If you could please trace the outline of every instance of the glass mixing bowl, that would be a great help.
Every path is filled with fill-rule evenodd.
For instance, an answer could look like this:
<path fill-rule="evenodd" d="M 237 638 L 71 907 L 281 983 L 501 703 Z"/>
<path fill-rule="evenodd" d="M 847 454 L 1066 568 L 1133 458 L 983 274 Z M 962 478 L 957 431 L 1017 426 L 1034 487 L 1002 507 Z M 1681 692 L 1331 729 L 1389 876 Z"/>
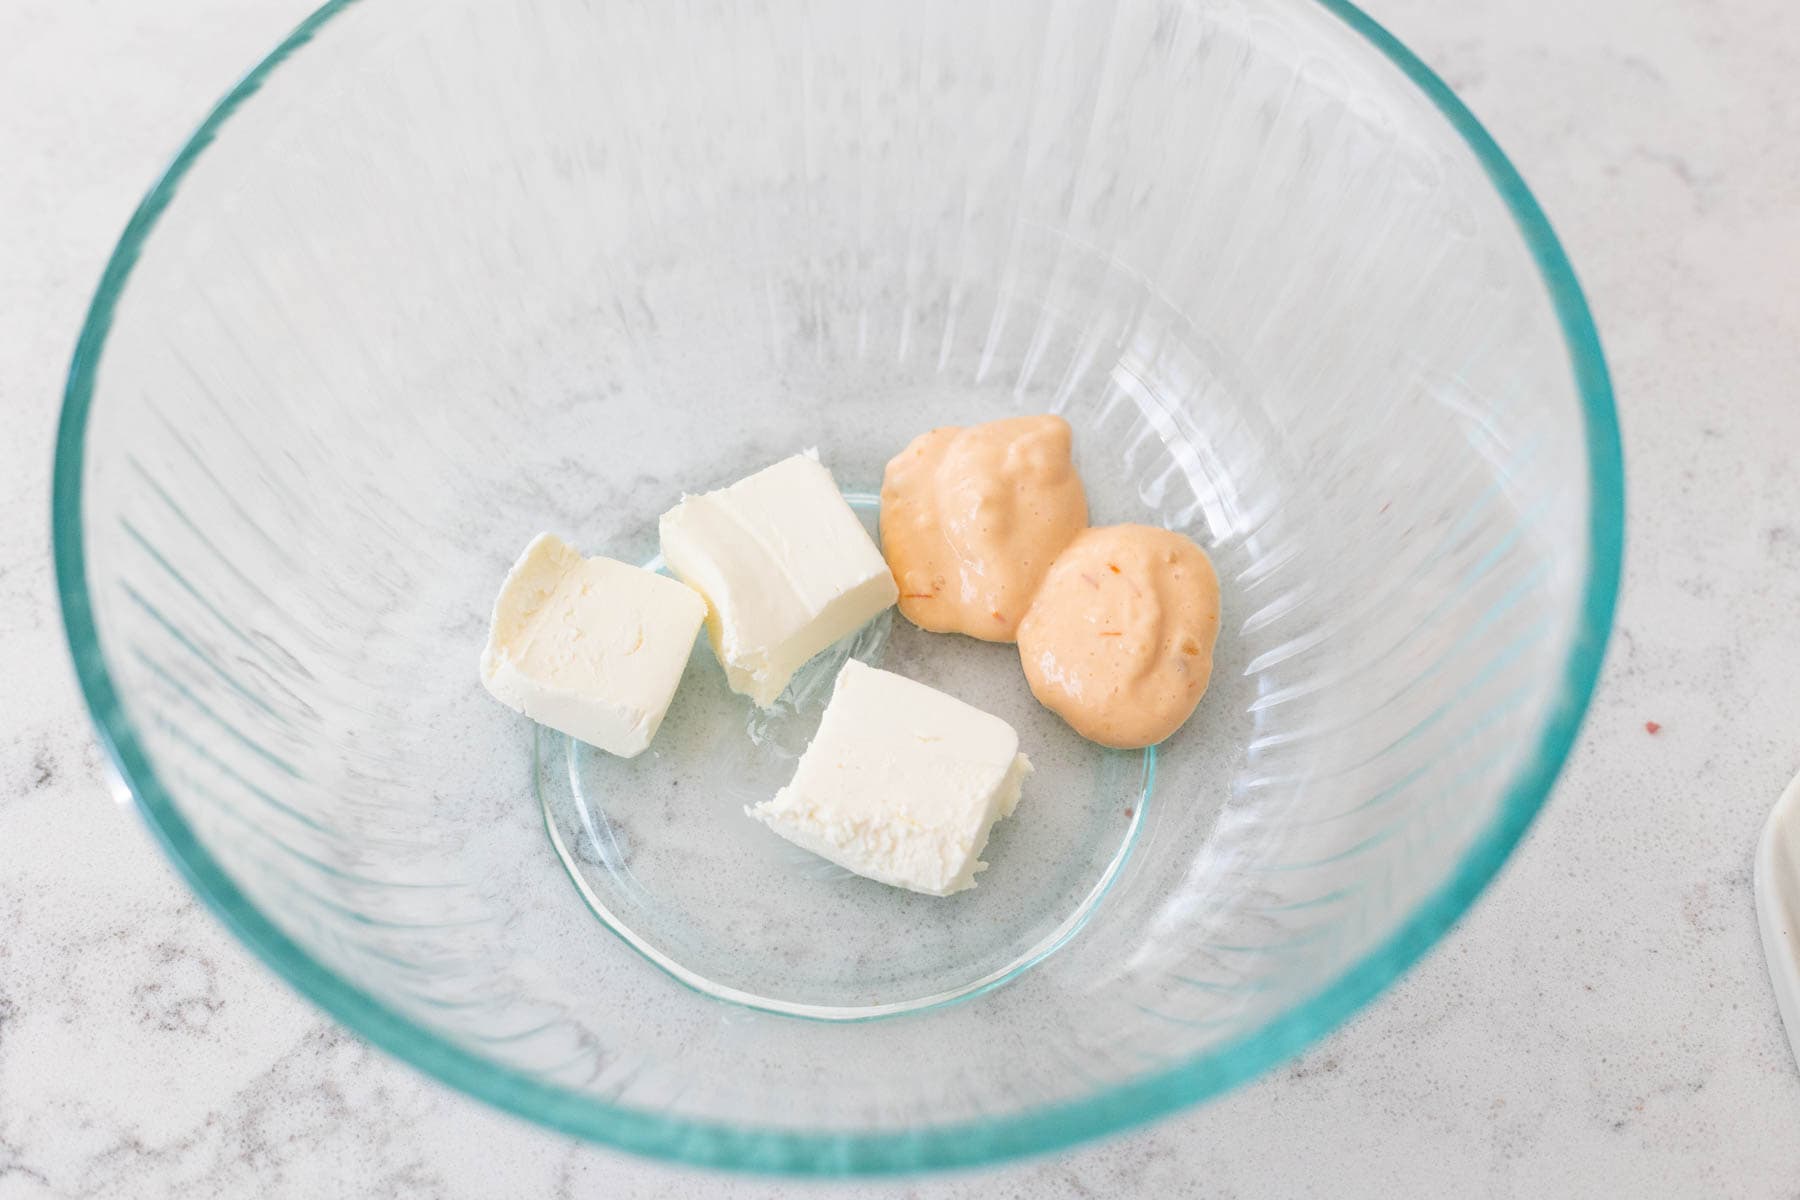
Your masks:
<path fill-rule="evenodd" d="M 571 1134 L 689 1162 L 803 1172 L 865 1172 L 990 1161 L 1121 1128 L 1211 1095 L 1295 1053 L 1368 1001 L 1444 933 L 1498 868 L 1542 802 L 1575 734 L 1603 653 L 1621 560 L 1622 480 L 1615 421 L 1597 338 L 1567 261 L 1515 171 L 1448 89 L 1369 19 L 1339 0 L 1020 0 L 883 4 L 367 0 L 321 8 L 218 106 L 128 224 L 81 334 L 62 419 L 54 488 L 55 562 L 78 675 L 120 776 L 196 890 L 281 976 L 364 1037 L 473 1095 Z M 1226 609 L 1213 688 L 1189 726 L 1153 752 L 1101 752 L 1031 702 L 1012 650 L 879 621 L 817 662 L 768 713 L 730 694 L 702 646 L 653 751 L 626 763 L 536 729 L 483 694 L 475 669 L 491 600 L 510 560 L 541 529 L 610 556 L 654 564 L 656 516 L 679 498 L 814 445 L 867 518 L 886 458 L 928 427 L 1044 410 L 1070 419 L 1096 522 L 1147 521 L 1193 534 L 1217 561 Z M 830 667 L 850 652 L 939 684 L 1013 721 L 1039 768 L 975 891 L 935 901 L 848 876 L 777 841 L 740 812 L 784 782 L 816 721 Z"/>

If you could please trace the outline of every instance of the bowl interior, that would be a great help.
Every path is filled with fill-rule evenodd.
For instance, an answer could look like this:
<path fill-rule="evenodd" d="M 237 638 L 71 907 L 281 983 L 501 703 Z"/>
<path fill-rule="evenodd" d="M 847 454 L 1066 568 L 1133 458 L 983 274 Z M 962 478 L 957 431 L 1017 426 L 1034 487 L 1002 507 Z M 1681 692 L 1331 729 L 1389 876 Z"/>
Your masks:
<path fill-rule="evenodd" d="M 1306 1044 L 1389 981 L 1465 908 L 1542 801 L 1591 689 L 1617 578 L 1617 449 L 1593 332 L 1546 225 L 1486 137 L 1421 68 L 1351 9 L 1296 0 L 869 6 L 390 2 L 329 5 L 221 107 L 127 230 L 79 349 L 58 465 L 58 563 L 78 669 L 124 773 L 195 882 L 277 967 L 364 1033 L 465 1088 L 561 1129 L 693 1161 L 825 1172 L 980 1161 L 1112 1129 L 1222 1088 Z M 932 902 L 820 867 L 740 816 L 785 780 L 823 701 L 823 662 L 769 715 L 728 694 L 702 646 L 654 750 L 628 764 L 535 730 L 483 694 L 474 669 L 493 592 L 513 555 L 539 529 L 626 561 L 655 561 L 655 517 L 678 499 L 815 444 L 869 520 L 883 462 L 922 429 L 1045 410 L 1069 417 L 1096 523 L 1136 519 L 1187 531 L 1215 557 L 1226 610 L 1213 688 L 1191 724 L 1154 753 L 1099 752 L 1034 706 L 1011 649 L 922 634 L 894 616 L 839 647 L 941 685 L 1013 721 L 1039 769 L 974 892 Z"/>

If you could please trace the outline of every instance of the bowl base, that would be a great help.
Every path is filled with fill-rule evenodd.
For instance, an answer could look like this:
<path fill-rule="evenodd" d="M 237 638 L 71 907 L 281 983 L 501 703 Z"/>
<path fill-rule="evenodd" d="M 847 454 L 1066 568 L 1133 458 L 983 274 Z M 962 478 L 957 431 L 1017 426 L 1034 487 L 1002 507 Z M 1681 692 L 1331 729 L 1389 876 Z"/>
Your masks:
<path fill-rule="evenodd" d="M 1152 789 L 1155 751 L 1109 751 L 1081 739 L 1030 697 L 1013 647 L 923 632 L 890 610 L 807 665 L 772 708 L 761 710 L 730 690 L 704 638 L 698 644 L 653 748 L 627 761 L 541 728 L 534 742 L 536 788 L 552 844 L 588 906 L 609 929 L 683 983 L 708 994 L 768 1011 L 826 1020 L 858 1020 L 920 1010 L 972 995 L 1013 978 L 1055 950 L 1093 910 L 1129 852 Z M 945 898 L 919 895 L 860 878 L 777 837 L 743 812 L 787 784 L 821 717 L 839 667 L 849 655 L 933 685 L 1010 721 L 1035 767 L 1014 816 L 996 825 L 976 888 Z M 852 506 L 873 527 L 876 497 L 853 493 Z"/>

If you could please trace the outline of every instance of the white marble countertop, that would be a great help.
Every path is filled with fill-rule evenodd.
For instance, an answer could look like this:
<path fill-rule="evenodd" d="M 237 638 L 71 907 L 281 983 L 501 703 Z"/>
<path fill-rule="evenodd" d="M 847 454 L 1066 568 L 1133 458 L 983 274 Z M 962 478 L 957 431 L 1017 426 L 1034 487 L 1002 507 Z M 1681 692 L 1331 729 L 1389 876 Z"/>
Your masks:
<path fill-rule="evenodd" d="M 492 1112 L 363 1047 L 290 993 L 189 896 L 132 812 L 110 798 L 66 659 L 47 556 L 47 479 L 60 387 L 78 324 L 111 244 L 149 181 L 214 99 L 312 5 L 312 0 L 14 0 L 0 8 L 0 698 L 0 1047 L 0 1200 L 44 1196 L 778 1196 L 1055 1197 L 1800 1196 L 1800 1072 L 1788 1054 L 1759 952 L 1749 885 L 1754 833 L 1800 758 L 1800 81 L 1800 7 L 1787 0 L 1492 0 L 1484 5 L 1382 0 L 1368 6 L 1458 88 L 1510 152 L 1558 225 L 1597 309 L 1619 392 L 1632 496 L 1627 588 L 1604 680 L 1569 770 L 1528 841 L 1470 918 L 1374 1008 L 1297 1062 L 1209 1106 L 1129 1136 L 1002 1170 L 851 1188 L 698 1175 L 571 1143 Z"/>

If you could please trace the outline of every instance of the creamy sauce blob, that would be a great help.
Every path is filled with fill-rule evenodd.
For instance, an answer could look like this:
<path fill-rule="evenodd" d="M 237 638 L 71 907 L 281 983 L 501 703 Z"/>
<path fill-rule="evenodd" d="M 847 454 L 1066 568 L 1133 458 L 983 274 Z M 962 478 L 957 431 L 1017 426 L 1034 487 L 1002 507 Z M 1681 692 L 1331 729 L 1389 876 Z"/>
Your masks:
<path fill-rule="evenodd" d="M 1220 616 L 1218 576 L 1206 554 L 1188 537 L 1160 528 L 1129 524 L 1088 529 L 1077 536 L 1057 558 L 1017 630 L 1021 661 L 1033 694 L 1085 738 L 1115 748 L 1138 748 L 1163 741 L 1189 718 L 1208 686 Z"/>
<path fill-rule="evenodd" d="M 918 436 L 887 465 L 881 493 L 881 547 L 900 591 L 899 609 L 915 625 L 934 632 L 959 632 L 987 641 L 1015 642 L 1020 623 L 1057 555 L 1087 526 L 1086 496 L 1071 459 L 1072 430 L 1060 416 L 1039 415 L 1005 419 L 971 427 L 942 427 Z"/>

